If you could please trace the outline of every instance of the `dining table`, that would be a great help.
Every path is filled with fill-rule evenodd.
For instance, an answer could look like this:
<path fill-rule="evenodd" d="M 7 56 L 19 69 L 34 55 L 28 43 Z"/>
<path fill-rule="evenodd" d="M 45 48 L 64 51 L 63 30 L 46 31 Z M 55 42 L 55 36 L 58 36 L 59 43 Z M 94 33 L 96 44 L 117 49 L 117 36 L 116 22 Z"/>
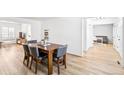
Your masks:
<path fill-rule="evenodd" d="M 62 46 L 61 44 L 51 43 L 46 44 L 44 45 L 39 42 L 37 43 L 33 43 L 29 44 L 29 46 L 34 47 L 35 47 L 39 48 L 41 52 L 46 53 L 48 56 L 47 55 L 48 59 L 48 65 L 47 63 L 48 71 L 48 75 L 54 74 L 53 73 L 53 54 L 55 50 Z M 63 61 L 66 62 L 66 53 L 63 57 Z"/>

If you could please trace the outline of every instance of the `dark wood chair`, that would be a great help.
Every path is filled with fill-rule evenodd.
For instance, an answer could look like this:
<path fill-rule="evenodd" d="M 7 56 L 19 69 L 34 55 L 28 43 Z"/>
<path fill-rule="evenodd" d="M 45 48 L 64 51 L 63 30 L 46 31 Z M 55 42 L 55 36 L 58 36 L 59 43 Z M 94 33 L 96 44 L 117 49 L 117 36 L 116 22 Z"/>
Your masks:
<path fill-rule="evenodd" d="M 0 42 L 0 49 L 2 46 L 2 42 Z"/>
<path fill-rule="evenodd" d="M 47 55 L 40 55 L 37 47 L 29 47 L 32 57 L 31 63 L 30 66 L 30 70 L 33 62 L 34 60 L 35 64 L 35 74 L 37 74 L 37 65 L 38 63 L 42 63 L 44 59 L 45 59 Z"/>
<path fill-rule="evenodd" d="M 60 74 L 60 64 L 64 65 L 66 69 L 66 61 L 64 61 L 64 57 L 66 54 L 67 49 L 67 45 L 64 45 L 60 47 L 56 50 L 55 51 L 54 55 L 53 56 L 53 60 L 57 65 L 58 70 L 58 74 Z"/>
<path fill-rule="evenodd" d="M 27 66 L 28 68 L 30 58 L 31 56 L 28 45 L 27 44 L 23 44 L 24 53 L 24 57 L 23 64 L 25 64 L 26 59 L 27 61 Z"/>

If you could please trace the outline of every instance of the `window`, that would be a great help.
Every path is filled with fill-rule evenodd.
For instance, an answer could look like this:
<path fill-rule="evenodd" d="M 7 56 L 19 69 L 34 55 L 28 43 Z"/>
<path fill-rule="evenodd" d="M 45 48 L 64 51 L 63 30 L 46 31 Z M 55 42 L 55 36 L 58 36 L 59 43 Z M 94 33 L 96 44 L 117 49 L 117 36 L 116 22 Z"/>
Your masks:
<path fill-rule="evenodd" d="M 15 38 L 15 32 L 13 27 L 1 27 L 0 30 L 1 28 L 0 33 L 0 40 L 14 40 Z"/>
<path fill-rule="evenodd" d="M 9 30 L 9 38 L 10 40 L 15 39 L 15 35 L 14 28 L 9 28 L 8 32 Z"/>

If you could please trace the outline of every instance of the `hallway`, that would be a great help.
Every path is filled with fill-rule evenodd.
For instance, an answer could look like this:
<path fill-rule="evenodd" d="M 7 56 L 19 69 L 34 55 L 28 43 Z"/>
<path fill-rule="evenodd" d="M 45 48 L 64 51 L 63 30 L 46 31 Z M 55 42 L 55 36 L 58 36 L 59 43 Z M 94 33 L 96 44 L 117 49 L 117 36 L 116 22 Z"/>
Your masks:
<path fill-rule="evenodd" d="M 123 68 L 121 68 L 121 66 L 117 64 L 118 59 L 120 62 L 120 57 L 117 51 L 113 48 L 111 44 L 98 44 L 96 45 L 95 45 L 91 48 L 89 49 L 85 56 L 88 61 L 97 66 L 98 69 L 103 72 L 103 74 L 124 74 L 123 72 Z M 122 73 L 121 72 L 122 69 Z"/>

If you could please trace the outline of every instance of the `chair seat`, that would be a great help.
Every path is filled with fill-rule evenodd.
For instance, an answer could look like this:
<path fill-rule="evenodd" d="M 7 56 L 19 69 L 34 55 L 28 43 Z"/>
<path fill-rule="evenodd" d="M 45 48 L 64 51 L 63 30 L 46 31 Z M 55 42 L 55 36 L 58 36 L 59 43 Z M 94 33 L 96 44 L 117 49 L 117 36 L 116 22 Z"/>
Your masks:
<path fill-rule="evenodd" d="M 63 63 L 63 57 L 59 57 L 61 58 L 54 58 L 53 61 L 54 62 L 56 63 L 59 62 L 59 64 Z M 59 61 L 58 62 L 58 60 L 59 60 Z"/>
<path fill-rule="evenodd" d="M 48 62 L 47 56 L 42 56 L 44 57 L 39 56 L 37 59 L 41 62 L 47 64 L 48 63 L 47 60 Z"/>
<path fill-rule="evenodd" d="M 63 57 L 57 58 L 58 57 L 54 57 L 53 61 L 57 61 L 58 59 L 61 60 L 63 59 Z"/>
<path fill-rule="evenodd" d="M 38 59 L 41 60 L 44 58 L 39 56 Z"/>
<path fill-rule="evenodd" d="M 40 60 L 44 60 L 48 57 L 46 56 L 39 56 L 38 59 Z"/>

